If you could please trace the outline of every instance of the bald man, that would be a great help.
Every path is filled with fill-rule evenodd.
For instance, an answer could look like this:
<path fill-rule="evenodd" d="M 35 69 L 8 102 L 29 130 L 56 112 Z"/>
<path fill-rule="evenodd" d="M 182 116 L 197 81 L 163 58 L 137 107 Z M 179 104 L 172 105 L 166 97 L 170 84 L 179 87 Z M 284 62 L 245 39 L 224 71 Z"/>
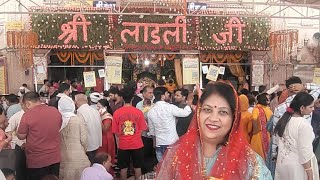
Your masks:
<path fill-rule="evenodd" d="M 88 132 L 88 139 L 87 154 L 89 159 L 91 163 L 93 163 L 96 152 L 99 147 L 102 146 L 102 135 L 101 118 L 99 112 L 95 109 L 89 106 L 88 103 L 87 96 L 84 94 L 77 94 L 75 97 L 75 102 L 77 109 L 77 115 L 82 118 L 83 118 Z"/>

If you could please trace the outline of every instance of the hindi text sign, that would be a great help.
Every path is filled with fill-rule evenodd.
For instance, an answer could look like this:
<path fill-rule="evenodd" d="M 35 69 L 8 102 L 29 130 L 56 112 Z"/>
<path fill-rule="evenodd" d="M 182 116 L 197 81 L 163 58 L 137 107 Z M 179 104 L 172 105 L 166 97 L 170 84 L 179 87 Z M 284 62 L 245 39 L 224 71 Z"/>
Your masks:
<path fill-rule="evenodd" d="M 16 30 L 20 31 L 24 29 L 24 25 L 23 22 L 17 21 L 10 21 L 12 22 L 8 22 L 6 25 L 6 30 L 9 31 L 16 31 Z"/>
<path fill-rule="evenodd" d="M 113 45 L 113 34 L 111 31 L 112 24 L 111 19 L 108 15 L 102 14 L 80 14 L 81 9 L 76 8 L 72 11 L 76 12 L 79 11 L 79 13 L 69 14 L 54 14 L 58 10 L 53 10 L 51 14 L 41 14 L 41 9 L 33 10 L 38 13 L 31 15 L 31 23 L 32 31 L 38 35 L 38 43 L 39 45 L 35 48 L 58 49 L 110 49 Z M 104 8 L 100 8 L 102 9 L 96 10 L 96 12 L 109 12 Z"/>
<path fill-rule="evenodd" d="M 199 41 L 200 50 L 269 50 L 269 44 L 270 20 L 265 18 L 238 17 L 200 17 L 200 26 Z"/>
<path fill-rule="evenodd" d="M 197 58 L 184 58 L 183 61 L 183 84 L 185 85 L 194 84 L 198 84 L 199 82 L 199 76 L 200 78 L 199 69 L 199 59 Z"/>
<path fill-rule="evenodd" d="M 85 17 L 81 14 L 77 14 L 73 16 L 73 21 L 67 22 L 69 23 L 63 24 L 62 23 L 61 28 L 62 34 L 57 38 L 60 40 L 64 39 L 67 35 L 67 37 L 64 41 L 64 44 L 68 44 L 69 43 L 71 39 L 75 42 L 79 41 L 78 40 L 78 33 L 77 26 L 82 26 L 83 34 L 83 41 L 86 42 L 87 42 L 88 39 L 87 34 L 87 26 L 91 25 L 91 22 L 87 22 Z M 80 22 L 76 21 L 78 20 L 79 17 L 81 20 Z"/>
<path fill-rule="evenodd" d="M 107 82 L 111 84 L 121 84 L 122 82 L 122 57 L 120 56 L 105 56 L 105 62 L 106 66 L 105 70 L 107 79 Z"/>
<path fill-rule="evenodd" d="M 94 71 L 90 71 L 88 72 L 83 72 L 84 81 L 85 87 L 95 87 L 96 85 L 96 80 L 95 73 Z"/>
<path fill-rule="evenodd" d="M 215 34 L 212 35 L 212 37 L 217 43 L 222 44 L 227 43 L 225 42 L 232 43 L 233 39 L 233 29 L 236 28 L 237 28 L 238 33 L 237 34 L 237 40 L 241 45 L 242 41 L 242 29 L 246 27 L 246 25 L 241 22 L 237 17 L 232 17 L 224 26 L 227 30 L 227 32 L 220 32 L 219 34 L 222 38 L 223 39 L 219 39 L 219 37 Z M 227 38 L 228 36 L 228 40 Z"/>
<path fill-rule="evenodd" d="M 186 49 L 192 49 L 197 46 L 196 21 L 191 18 L 195 17 L 183 17 L 185 16 L 169 17 L 164 16 L 160 18 L 157 16 L 150 16 L 146 17 L 142 16 L 133 16 L 122 16 L 118 18 L 118 23 L 114 24 L 115 28 L 117 31 L 115 38 L 116 48 L 132 49 L 155 50 L 159 49 L 163 50 Z"/>

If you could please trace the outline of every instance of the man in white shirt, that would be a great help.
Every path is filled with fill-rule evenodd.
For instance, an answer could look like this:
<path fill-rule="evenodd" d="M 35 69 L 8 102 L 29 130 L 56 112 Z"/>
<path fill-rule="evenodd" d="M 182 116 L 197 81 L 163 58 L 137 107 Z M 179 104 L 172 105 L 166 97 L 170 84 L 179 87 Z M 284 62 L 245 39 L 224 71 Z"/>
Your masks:
<path fill-rule="evenodd" d="M 147 165 L 144 167 L 147 172 L 153 170 L 153 166 L 155 166 L 156 160 L 155 151 L 153 145 L 153 138 L 152 136 L 148 136 L 148 130 L 142 132 L 142 138 L 144 146 L 144 154 L 145 164 L 152 164 L 147 166 Z M 148 121 L 147 116 L 148 112 L 151 108 L 153 105 L 153 98 L 154 98 L 153 94 L 154 88 L 151 86 L 145 86 L 142 91 L 143 100 L 137 103 L 136 107 L 144 113 L 144 117 L 146 121 L 147 123 Z"/>
<path fill-rule="evenodd" d="M 176 117 L 187 117 L 192 111 L 190 107 L 190 103 L 183 109 L 176 106 L 172 104 L 166 102 L 170 97 L 168 90 L 164 87 L 157 87 L 154 90 L 155 101 L 154 99 L 155 104 L 148 113 L 148 119 L 149 135 L 155 136 L 156 144 L 156 155 L 159 162 L 161 161 L 164 153 L 168 146 L 175 143 L 179 138 L 176 129 Z"/>
<path fill-rule="evenodd" d="M 91 163 L 93 163 L 94 158 L 97 150 L 101 145 L 102 147 L 102 135 L 101 118 L 99 113 L 98 110 L 94 109 L 94 108 L 89 106 L 88 103 L 87 96 L 83 94 L 77 94 L 75 97 L 75 103 L 77 108 L 77 115 L 82 118 L 83 118 L 88 131 L 88 141 L 87 154 Z"/>
<path fill-rule="evenodd" d="M 17 130 L 20 123 L 22 117 L 24 113 L 24 110 L 20 110 L 20 111 L 16 113 L 12 116 L 11 117 L 8 122 L 9 124 L 5 130 L 5 132 L 12 134 L 13 134 L 13 138 L 12 143 L 14 143 L 15 147 L 11 147 L 15 149 L 16 163 L 15 167 L 16 171 L 16 179 L 18 180 L 22 180 L 26 178 L 27 176 L 26 156 L 24 151 L 25 147 L 26 140 L 19 140 L 15 134 L 15 133 Z"/>

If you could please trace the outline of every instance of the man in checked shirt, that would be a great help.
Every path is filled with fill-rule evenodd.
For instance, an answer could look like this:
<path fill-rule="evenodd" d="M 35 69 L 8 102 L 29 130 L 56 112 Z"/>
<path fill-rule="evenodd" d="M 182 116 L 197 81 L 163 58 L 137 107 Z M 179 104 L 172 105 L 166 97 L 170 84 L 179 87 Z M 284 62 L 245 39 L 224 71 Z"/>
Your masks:
<path fill-rule="evenodd" d="M 303 91 L 308 90 L 315 100 L 317 99 L 320 94 L 320 88 L 318 85 L 311 83 L 302 84 L 302 82 L 300 78 L 295 76 L 291 77 L 285 81 L 286 86 L 289 91 L 288 98 L 282 103 L 275 108 L 273 120 L 273 130 L 279 120 L 283 115 L 284 114 L 297 93 Z M 273 134 L 272 151 L 272 156 L 274 160 L 277 156 L 277 144 L 278 138 L 274 135 Z M 309 115 L 304 117 L 308 123 L 312 124 L 311 123 L 312 114 Z"/>

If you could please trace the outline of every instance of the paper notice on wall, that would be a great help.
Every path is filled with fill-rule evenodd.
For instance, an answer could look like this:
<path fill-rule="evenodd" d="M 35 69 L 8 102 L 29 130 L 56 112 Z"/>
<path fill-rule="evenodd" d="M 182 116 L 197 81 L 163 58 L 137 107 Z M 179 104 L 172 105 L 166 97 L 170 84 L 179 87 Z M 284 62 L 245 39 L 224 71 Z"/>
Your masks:
<path fill-rule="evenodd" d="M 105 56 L 105 62 L 106 66 L 105 70 L 108 83 L 113 84 L 121 84 L 122 82 L 122 57 L 120 56 Z"/>
<path fill-rule="evenodd" d="M 314 68 L 313 84 L 314 83 L 318 85 L 320 85 L 320 68 Z"/>
<path fill-rule="evenodd" d="M 203 66 L 202 65 L 202 70 L 203 74 L 207 74 L 209 69 L 207 65 Z"/>
<path fill-rule="evenodd" d="M 254 61 L 254 64 L 252 66 L 252 77 L 251 75 L 252 79 L 252 84 L 253 86 L 257 86 L 264 85 L 264 66 L 263 61 Z"/>
<path fill-rule="evenodd" d="M 220 68 L 216 66 L 212 65 L 210 65 L 207 76 L 205 77 L 208 79 L 212 81 L 217 81 L 219 73 L 219 70 Z"/>
<path fill-rule="evenodd" d="M 34 64 L 35 82 L 35 83 L 39 84 L 43 84 L 45 79 L 47 79 L 47 61 L 46 57 L 33 57 Z"/>
<path fill-rule="evenodd" d="M 197 58 L 191 58 L 187 57 L 183 59 L 183 83 L 184 85 L 193 84 L 198 84 L 199 82 L 200 75 L 199 70 L 199 59 Z"/>
<path fill-rule="evenodd" d="M 98 70 L 99 76 L 100 78 L 104 78 L 105 76 L 105 70 L 104 69 L 100 69 Z"/>
<path fill-rule="evenodd" d="M 47 72 L 45 72 L 45 67 L 42 65 L 38 65 L 37 68 L 37 72 L 38 74 L 42 74 L 43 72 L 43 74 Z"/>
<path fill-rule="evenodd" d="M 220 66 L 219 70 L 219 74 L 224 75 L 225 73 L 225 68 L 226 67 Z"/>
<path fill-rule="evenodd" d="M 85 87 L 95 87 L 96 85 L 96 80 L 95 73 L 94 71 L 90 71 L 88 72 L 83 72 L 84 81 Z"/>

